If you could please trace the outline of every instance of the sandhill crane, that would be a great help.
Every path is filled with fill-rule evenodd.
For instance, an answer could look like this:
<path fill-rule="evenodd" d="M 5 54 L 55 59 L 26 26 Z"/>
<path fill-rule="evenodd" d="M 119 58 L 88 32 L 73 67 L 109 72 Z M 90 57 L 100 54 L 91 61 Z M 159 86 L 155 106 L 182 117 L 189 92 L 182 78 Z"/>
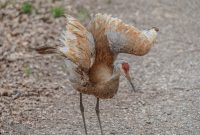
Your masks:
<path fill-rule="evenodd" d="M 62 34 L 61 39 L 62 45 L 55 47 L 43 47 L 36 49 L 40 54 L 44 54 L 55 53 L 59 54 L 65 57 L 65 62 L 67 69 L 68 78 L 72 85 L 74 89 L 80 92 L 80 109 L 83 120 L 85 130 L 85 134 L 87 135 L 87 129 L 85 121 L 84 113 L 84 109 L 82 101 L 82 94 L 86 94 L 93 95 L 97 98 L 96 107 L 95 108 L 101 132 L 103 134 L 99 112 L 99 99 L 105 99 L 112 98 L 117 92 L 119 85 L 119 81 L 120 75 L 123 75 L 130 83 L 135 92 L 135 89 L 130 77 L 129 72 L 129 65 L 127 61 L 121 60 L 116 60 L 117 55 L 120 53 L 125 53 L 132 54 L 140 56 L 147 54 L 155 41 L 157 36 L 158 28 L 154 27 L 148 30 L 141 31 L 133 26 L 124 23 L 119 19 L 110 16 L 105 14 L 97 14 L 90 22 L 87 28 L 82 25 L 78 20 L 70 16 L 66 16 L 67 20 L 66 30 Z"/>

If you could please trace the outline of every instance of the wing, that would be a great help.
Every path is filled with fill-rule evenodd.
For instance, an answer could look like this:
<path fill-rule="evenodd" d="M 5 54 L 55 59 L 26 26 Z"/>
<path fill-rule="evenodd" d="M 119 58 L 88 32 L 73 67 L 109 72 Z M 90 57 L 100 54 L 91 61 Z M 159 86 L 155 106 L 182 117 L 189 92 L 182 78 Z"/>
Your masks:
<path fill-rule="evenodd" d="M 60 46 L 52 47 L 47 47 L 47 46 L 35 49 L 38 53 L 43 54 L 57 54 L 61 55 L 65 57 L 66 73 L 67 71 L 68 78 L 74 88 L 79 91 L 85 93 L 87 93 L 88 89 L 89 86 L 92 91 L 92 84 L 89 80 L 88 71 L 94 62 L 95 58 L 95 46 L 93 37 L 91 33 L 87 31 L 85 27 L 81 25 L 79 21 L 74 18 L 70 16 L 66 16 L 67 20 L 66 30 L 65 31 L 64 30 L 60 39 L 62 43 Z"/>
<path fill-rule="evenodd" d="M 95 46 L 93 37 L 91 33 L 87 31 L 85 27 L 76 19 L 70 16 L 66 16 L 67 20 L 66 30 L 65 31 L 64 30 L 60 39 L 63 44 L 57 48 L 62 54 L 74 63 L 80 67 L 85 70 L 87 70 L 91 67 L 94 62 L 95 56 Z"/>
<path fill-rule="evenodd" d="M 111 17 L 110 15 L 102 14 L 97 14 L 93 20 L 91 22 L 88 27 L 89 31 L 91 31 L 95 39 L 99 34 L 100 33 L 104 33 L 107 37 L 108 42 L 111 50 L 116 53 L 128 53 L 138 55 L 143 55 L 147 53 L 150 49 L 154 42 L 157 36 L 157 28 L 153 28 L 149 30 L 143 31 L 141 31 L 135 27 L 131 25 L 126 24 L 121 20 L 117 18 Z"/>

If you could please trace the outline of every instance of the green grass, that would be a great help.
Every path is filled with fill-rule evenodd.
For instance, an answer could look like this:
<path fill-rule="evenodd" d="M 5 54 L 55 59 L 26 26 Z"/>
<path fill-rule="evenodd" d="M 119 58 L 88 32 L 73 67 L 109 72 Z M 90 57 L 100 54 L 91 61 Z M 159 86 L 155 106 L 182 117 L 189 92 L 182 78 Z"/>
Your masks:
<path fill-rule="evenodd" d="M 89 12 L 86 8 L 82 7 L 79 7 L 78 10 L 77 19 L 82 22 L 86 21 L 85 20 L 90 18 Z"/>
<path fill-rule="evenodd" d="M 63 7 L 52 7 L 51 10 L 51 14 L 56 18 L 63 16 L 65 13 L 65 11 Z"/>
<path fill-rule="evenodd" d="M 25 2 L 22 4 L 21 11 L 26 14 L 30 14 L 32 11 L 32 4 L 28 2 Z"/>
<path fill-rule="evenodd" d="M 27 66 L 24 67 L 24 72 L 26 76 L 30 76 L 32 73 L 32 68 L 31 67 L 27 65 Z"/>

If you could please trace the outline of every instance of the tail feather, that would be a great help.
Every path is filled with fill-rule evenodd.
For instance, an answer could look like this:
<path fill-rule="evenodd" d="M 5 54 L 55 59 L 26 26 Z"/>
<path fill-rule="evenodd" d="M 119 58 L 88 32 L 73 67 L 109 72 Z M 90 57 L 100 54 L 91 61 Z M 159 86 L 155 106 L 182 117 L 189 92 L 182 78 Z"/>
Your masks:
<path fill-rule="evenodd" d="M 53 47 L 42 47 L 34 49 L 40 54 L 50 54 L 57 53 L 57 51 L 58 53 L 57 48 Z"/>

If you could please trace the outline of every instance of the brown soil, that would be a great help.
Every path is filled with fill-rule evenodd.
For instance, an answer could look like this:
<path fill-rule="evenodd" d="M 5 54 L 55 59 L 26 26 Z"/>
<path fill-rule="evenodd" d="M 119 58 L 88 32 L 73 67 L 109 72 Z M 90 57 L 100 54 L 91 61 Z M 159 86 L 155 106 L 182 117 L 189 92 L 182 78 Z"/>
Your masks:
<path fill-rule="evenodd" d="M 58 39 L 65 24 L 64 17 L 54 19 L 49 11 L 53 6 L 63 6 L 68 13 L 82 20 L 83 24 L 87 24 L 90 19 L 87 14 L 93 15 L 99 12 L 111 14 L 118 17 L 131 24 L 141 29 L 146 29 L 155 26 L 160 28 L 158 41 L 149 54 L 142 57 L 138 57 L 124 54 L 120 56 L 129 61 L 131 68 L 131 74 L 137 89 L 144 93 L 129 93 L 130 86 L 122 77 L 118 94 L 113 99 L 107 100 L 101 100 L 100 104 L 103 129 L 106 135 L 173 135 L 200 135 L 200 41 L 200 0 L 175 0 L 171 1 L 161 0 L 149 1 L 151 0 L 79 0 L 75 1 L 71 0 L 65 0 L 61 1 L 57 0 L 31 0 L 34 6 L 32 14 L 27 15 L 22 13 L 20 9 L 23 1 L 19 2 L 12 0 L 0 0 L 0 134 L 5 135 L 76 135 L 84 135 L 84 130 L 81 115 L 79 109 L 79 94 L 71 88 L 66 78 L 62 58 L 50 55 L 46 56 L 40 56 L 30 48 L 47 45 L 52 46 L 60 44 Z M 100 134 L 98 123 L 95 112 L 95 97 L 84 95 L 85 113 L 89 134 L 94 135 Z"/>

